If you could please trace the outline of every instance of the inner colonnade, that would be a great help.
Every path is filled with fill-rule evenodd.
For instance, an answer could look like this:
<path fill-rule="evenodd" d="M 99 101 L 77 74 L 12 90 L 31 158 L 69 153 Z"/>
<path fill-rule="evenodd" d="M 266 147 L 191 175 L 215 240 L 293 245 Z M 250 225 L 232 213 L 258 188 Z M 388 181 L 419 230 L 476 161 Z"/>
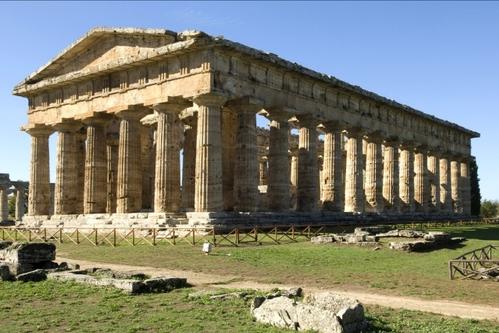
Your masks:
<path fill-rule="evenodd" d="M 224 223 L 238 216 L 263 218 L 261 212 L 293 216 L 337 216 L 343 213 L 367 213 L 410 217 L 416 215 L 470 215 L 470 187 L 469 168 L 471 141 L 478 134 L 343 82 L 290 63 L 278 57 L 199 32 L 174 33 L 165 30 L 133 29 L 94 29 L 16 87 L 13 93 L 29 98 L 28 123 L 22 128 L 31 136 L 32 142 L 27 224 L 69 220 L 69 216 L 107 219 L 112 222 L 126 215 L 142 213 L 140 219 L 175 218 L 192 223 Z M 57 132 L 57 158 L 53 213 L 50 217 L 49 152 L 49 136 Z M 267 117 L 269 129 L 257 128 L 257 115 Z"/>

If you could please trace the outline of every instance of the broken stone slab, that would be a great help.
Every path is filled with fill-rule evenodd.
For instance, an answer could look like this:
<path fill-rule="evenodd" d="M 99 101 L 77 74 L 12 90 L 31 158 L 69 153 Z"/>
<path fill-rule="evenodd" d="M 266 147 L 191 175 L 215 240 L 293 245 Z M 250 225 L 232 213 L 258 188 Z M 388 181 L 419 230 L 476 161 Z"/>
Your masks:
<path fill-rule="evenodd" d="M 0 241 L 0 250 L 2 250 L 12 245 L 13 242 L 11 241 Z"/>
<path fill-rule="evenodd" d="M 323 244 L 336 242 L 333 236 L 326 236 L 321 235 L 317 236 L 311 237 L 311 242 L 314 244 Z"/>
<path fill-rule="evenodd" d="M 43 269 L 37 269 L 35 270 L 17 275 L 16 278 L 17 281 L 28 282 L 37 282 L 42 281 L 47 279 L 47 274 L 45 270 Z"/>
<path fill-rule="evenodd" d="M 252 305 L 252 313 L 256 320 L 260 322 L 284 328 L 296 330 L 313 330 L 322 333 L 338 333 L 342 332 L 350 333 L 359 332 L 367 327 L 367 323 L 364 316 L 364 307 L 357 301 L 353 300 L 327 292 L 306 296 L 303 302 L 297 302 L 291 298 L 283 297 L 262 300 L 261 298 L 255 298 Z"/>
<path fill-rule="evenodd" d="M 56 272 L 48 274 L 48 278 L 61 281 L 73 281 L 79 283 L 100 286 L 110 286 L 124 291 L 130 294 L 163 292 L 168 292 L 174 289 L 186 287 L 188 282 L 185 278 L 169 277 L 159 277 L 143 280 L 123 278 L 115 278 L 89 275 L 87 270 L 78 270 L 76 271 Z"/>
<path fill-rule="evenodd" d="M 56 250 L 56 246 L 51 243 L 14 243 L 0 251 L 0 259 L 8 263 L 35 264 L 46 262 L 49 262 L 55 260 Z"/>

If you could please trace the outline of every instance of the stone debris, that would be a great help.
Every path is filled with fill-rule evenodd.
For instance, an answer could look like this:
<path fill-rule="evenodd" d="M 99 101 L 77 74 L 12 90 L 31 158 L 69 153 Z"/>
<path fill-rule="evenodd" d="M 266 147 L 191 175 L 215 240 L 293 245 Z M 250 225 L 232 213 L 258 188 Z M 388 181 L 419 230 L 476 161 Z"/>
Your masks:
<path fill-rule="evenodd" d="M 168 292 L 174 289 L 182 288 L 187 286 L 187 280 L 183 278 L 159 276 L 161 277 L 148 278 L 145 274 L 139 273 L 130 273 L 113 271 L 109 269 L 92 268 L 85 270 L 77 270 L 62 272 L 54 272 L 48 274 L 48 278 L 61 281 L 73 281 L 79 283 L 100 286 L 108 286 L 120 289 L 129 294 L 152 293 L 157 293 Z"/>
<path fill-rule="evenodd" d="M 341 243 L 346 244 L 354 244 L 360 246 L 373 246 L 378 250 L 380 245 L 379 240 L 385 238 L 407 238 L 412 240 L 396 242 L 390 242 L 388 247 L 391 249 L 405 251 L 423 251 L 437 249 L 449 245 L 458 244 L 466 240 L 465 238 L 457 237 L 451 237 L 448 233 L 435 231 L 425 232 L 407 229 L 395 229 L 385 226 L 375 226 L 371 227 L 363 227 L 355 228 L 354 233 L 344 234 L 331 234 L 315 236 L 311 238 L 311 242 L 315 244 Z"/>
<path fill-rule="evenodd" d="M 19 280 L 20 281 L 40 281 L 46 279 L 47 273 L 54 271 L 60 271 L 70 269 L 67 263 L 58 264 L 54 262 L 56 248 L 54 244 L 48 243 L 24 243 L 0 242 L 0 280 L 7 281 Z"/>
<path fill-rule="evenodd" d="M 312 294 L 305 297 L 302 302 L 287 297 L 281 296 L 273 298 L 258 297 L 254 299 L 251 310 L 253 315 L 257 321 L 275 326 L 296 330 L 313 330 L 322 333 L 349 333 L 360 332 L 367 327 L 367 322 L 364 315 L 364 308 L 358 301 L 340 296 L 329 292 L 321 292 L 323 293 Z"/>

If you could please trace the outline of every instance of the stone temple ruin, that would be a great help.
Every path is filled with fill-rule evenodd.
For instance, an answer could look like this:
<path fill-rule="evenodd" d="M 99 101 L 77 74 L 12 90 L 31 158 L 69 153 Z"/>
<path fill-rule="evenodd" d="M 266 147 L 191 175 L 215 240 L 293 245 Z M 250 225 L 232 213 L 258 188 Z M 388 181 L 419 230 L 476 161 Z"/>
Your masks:
<path fill-rule="evenodd" d="M 0 225 L 10 222 L 9 217 L 8 197 L 10 194 L 15 195 L 16 200 L 15 203 L 15 208 L 14 219 L 17 221 L 21 221 L 25 213 L 26 207 L 26 197 L 28 186 L 28 182 L 18 181 L 11 181 L 9 175 L 9 174 L 0 173 Z"/>
<path fill-rule="evenodd" d="M 380 216 L 402 220 L 421 216 L 433 218 L 463 218 L 470 215 L 470 173 L 471 140 L 480 134 L 357 87 L 333 77 L 318 73 L 268 53 L 198 31 L 175 32 L 159 29 L 119 29 L 97 28 L 89 32 L 15 87 L 13 94 L 28 98 L 28 120 L 23 129 L 32 139 L 28 213 L 23 219 L 24 225 L 127 225 L 131 220 L 149 227 L 165 222 L 199 224 L 264 223 L 271 221 L 333 222 L 346 216 Z M 53 214 L 49 197 L 49 135 L 58 134 Z M 270 123 L 270 130 L 257 129 L 256 117 L 264 116 Z M 324 146 L 319 157 L 318 145 Z M 289 143 L 298 140 L 294 147 Z"/>

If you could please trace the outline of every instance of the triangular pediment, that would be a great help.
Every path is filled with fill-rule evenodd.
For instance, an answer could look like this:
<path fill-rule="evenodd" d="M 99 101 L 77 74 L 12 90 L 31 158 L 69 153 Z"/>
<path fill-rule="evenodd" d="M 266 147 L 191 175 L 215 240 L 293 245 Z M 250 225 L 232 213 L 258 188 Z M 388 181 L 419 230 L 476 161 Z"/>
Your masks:
<path fill-rule="evenodd" d="M 131 28 L 119 29 L 99 28 L 94 29 L 71 45 L 63 51 L 46 65 L 30 75 L 23 83 L 34 83 L 49 78 L 71 73 L 75 73 L 83 71 L 90 72 L 101 70 L 107 68 L 112 64 L 119 62 L 124 62 L 130 59 L 137 57 L 151 49 L 157 48 L 175 42 L 176 38 L 176 34 L 167 30 L 159 29 L 129 29 Z"/>

